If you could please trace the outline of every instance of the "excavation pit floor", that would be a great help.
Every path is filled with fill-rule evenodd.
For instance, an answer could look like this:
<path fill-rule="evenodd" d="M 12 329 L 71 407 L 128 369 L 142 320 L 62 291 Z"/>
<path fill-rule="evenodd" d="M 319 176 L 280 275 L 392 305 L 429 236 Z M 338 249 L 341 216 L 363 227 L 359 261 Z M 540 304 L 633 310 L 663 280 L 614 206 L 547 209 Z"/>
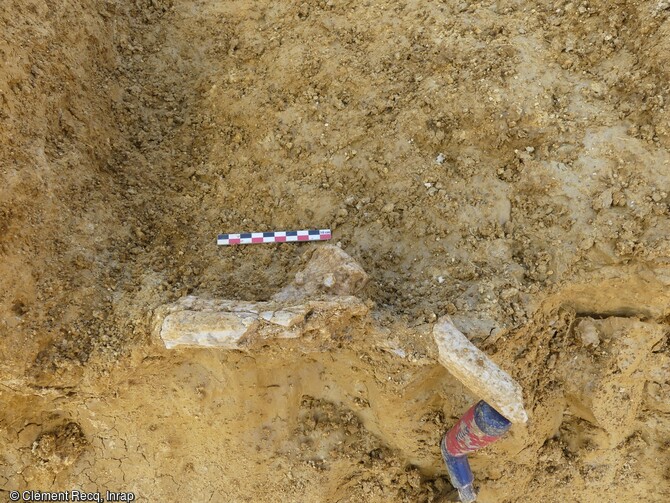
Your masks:
<path fill-rule="evenodd" d="M 443 502 L 455 500 L 439 451 L 440 437 L 476 399 L 438 364 L 429 330 L 443 314 L 522 385 L 529 422 L 471 458 L 481 503 L 646 502 L 670 501 L 670 85 L 670 10 L 666 1 L 390 1 L 3 0 L 0 10 L 0 404 L 0 495 L 8 499 L 11 491 L 130 491 L 141 501 L 246 502 Z M 370 312 L 332 328 L 320 352 L 307 352 L 296 340 L 259 346 L 252 352 L 165 348 L 153 329 L 156 310 L 185 296 L 266 302 L 292 279 L 317 243 L 216 247 L 217 233 L 332 228 L 333 241 L 358 262 L 371 279 L 358 296 Z"/>

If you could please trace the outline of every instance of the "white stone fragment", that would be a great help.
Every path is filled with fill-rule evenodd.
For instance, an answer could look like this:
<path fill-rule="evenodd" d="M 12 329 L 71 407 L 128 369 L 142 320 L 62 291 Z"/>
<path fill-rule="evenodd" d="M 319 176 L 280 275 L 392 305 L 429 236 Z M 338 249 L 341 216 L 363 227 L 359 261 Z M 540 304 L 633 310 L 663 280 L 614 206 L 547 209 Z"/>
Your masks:
<path fill-rule="evenodd" d="M 583 345 L 597 347 L 600 343 L 600 339 L 599 335 L 598 330 L 593 320 L 589 319 L 582 319 L 577 326 L 577 331 L 582 341 Z"/>
<path fill-rule="evenodd" d="M 493 362 L 480 350 L 469 341 L 452 323 L 449 317 L 443 317 L 433 326 L 433 336 L 439 352 L 438 360 L 446 369 L 474 394 L 487 402 L 513 423 L 523 423 L 527 422 L 527 416 L 523 403 L 522 389 L 516 381 Z"/>

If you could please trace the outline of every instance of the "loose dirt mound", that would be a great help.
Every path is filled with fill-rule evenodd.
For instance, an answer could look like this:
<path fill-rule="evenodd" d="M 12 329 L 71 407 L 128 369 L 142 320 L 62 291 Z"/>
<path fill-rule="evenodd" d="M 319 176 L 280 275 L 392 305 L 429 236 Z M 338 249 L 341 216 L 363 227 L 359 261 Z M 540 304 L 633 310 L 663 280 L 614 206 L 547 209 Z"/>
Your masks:
<path fill-rule="evenodd" d="M 523 385 L 531 422 L 472 460 L 483 501 L 666 502 L 670 497 L 670 239 L 670 10 L 666 1 L 610 2 L 489 2 L 97 0 L 4 0 L 0 15 L 0 396 L 0 490 L 39 489 L 130 490 L 146 501 L 444 501 L 453 498 L 439 454 L 439 437 L 474 399 L 435 362 L 428 325 L 444 313 Z M 254 354 L 190 351 L 167 352 L 150 332 L 154 309 L 188 295 L 266 301 L 291 279 L 307 248 L 290 244 L 221 249 L 214 244 L 217 232 L 333 227 L 335 239 L 371 276 L 363 295 L 374 315 L 337 330 L 338 347 L 306 356 L 297 348 L 270 345 Z"/>

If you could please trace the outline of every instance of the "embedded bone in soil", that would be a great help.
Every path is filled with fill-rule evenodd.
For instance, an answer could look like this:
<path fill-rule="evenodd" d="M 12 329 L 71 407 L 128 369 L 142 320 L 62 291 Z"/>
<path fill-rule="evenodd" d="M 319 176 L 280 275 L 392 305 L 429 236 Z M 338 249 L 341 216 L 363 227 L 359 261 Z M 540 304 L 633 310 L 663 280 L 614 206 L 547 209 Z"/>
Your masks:
<path fill-rule="evenodd" d="M 367 280 L 367 275 L 355 261 L 337 246 L 318 246 L 310 252 L 310 259 L 302 270 L 297 273 L 293 281 L 274 296 L 272 302 L 249 302 L 230 300 L 205 299 L 189 296 L 159 310 L 159 335 L 168 349 L 180 346 L 203 347 L 217 347 L 223 349 L 238 349 L 249 346 L 255 339 L 298 338 L 307 330 L 324 332 L 333 319 L 345 316 L 358 316 L 367 312 L 367 307 L 358 299 L 349 295 L 360 290 Z"/>
<path fill-rule="evenodd" d="M 489 403 L 508 419 L 515 423 L 526 423 L 527 415 L 524 409 L 522 391 L 520 385 L 467 339 L 451 322 L 448 317 L 443 317 L 433 326 L 433 334 L 439 353 L 438 361 L 451 373 L 478 397 Z"/>

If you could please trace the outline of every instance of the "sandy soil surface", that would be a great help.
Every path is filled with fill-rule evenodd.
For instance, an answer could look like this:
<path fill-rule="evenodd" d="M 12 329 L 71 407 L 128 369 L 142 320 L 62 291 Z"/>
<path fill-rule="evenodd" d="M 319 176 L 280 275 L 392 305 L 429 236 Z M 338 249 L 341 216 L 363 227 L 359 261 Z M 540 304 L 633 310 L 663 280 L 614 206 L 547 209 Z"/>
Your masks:
<path fill-rule="evenodd" d="M 455 500 L 439 452 L 440 435 L 476 400 L 437 363 L 429 332 L 436 318 L 448 313 L 463 332 L 523 385 L 530 422 L 472 458 L 481 502 L 662 502 L 670 499 L 670 4 L 666 1 L 443 1 L 3 0 L 0 8 L 0 498 L 15 490 L 133 491 L 140 501 L 248 502 L 435 502 Z M 361 295 L 370 313 L 329 329 L 333 338 L 322 352 L 308 353 L 288 343 L 270 343 L 253 351 L 166 350 L 151 328 L 155 309 L 189 294 L 210 298 L 267 300 L 294 276 L 313 244 L 216 248 L 216 233 L 332 227 L 335 240 L 372 278 Z"/>

